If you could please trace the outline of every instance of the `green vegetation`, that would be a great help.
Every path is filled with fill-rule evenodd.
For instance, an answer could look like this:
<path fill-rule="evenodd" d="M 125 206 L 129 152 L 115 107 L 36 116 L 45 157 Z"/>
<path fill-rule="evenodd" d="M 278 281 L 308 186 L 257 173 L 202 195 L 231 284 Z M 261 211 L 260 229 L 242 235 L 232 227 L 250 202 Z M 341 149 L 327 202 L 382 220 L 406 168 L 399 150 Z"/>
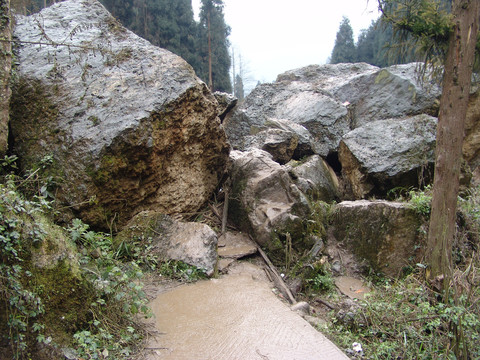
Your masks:
<path fill-rule="evenodd" d="M 330 62 L 334 64 L 342 62 L 352 63 L 357 62 L 363 62 L 380 67 L 385 67 L 393 65 L 425 60 L 425 51 L 430 49 L 434 55 L 444 54 L 446 49 L 445 44 L 451 29 L 449 17 L 444 15 L 451 11 L 451 2 L 444 0 L 401 2 L 394 0 L 388 0 L 382 2 L 390 14 L 394 13 L 398 18 L 403 17 L 398 23 L 393 24 L 387 14 L 383 14 L 366 29 L 361 31 L 356 43 L 354 45 L 353 33 L 348 18 L 344 18 L 340 24 L 335 45 L 333 49 Z"/>
<path fill-rule="evenodd" d="M 0 186 L 0 327 L 2 338 L 9 343 L 8 356 L 15 359 L 27 359 L 47 345 L 59 353 L 59 348 L 70 348 L 79 356 L 85 359 L 127 359 L 141 342 L 143 330 L 135 319 L 138 314 L 149 315 L 146 298 L 141 280 L 143 274 L 137 259 L 133 257 L 128 261 L 120 261 L 118 249 L 113 246 L 112 235 L 90 231 L 89 226 L 76 219 L 67 229 L 54 225 L 50 218 L 53 211 L 52 203 L 38 192 L 28 200 L 19 191 L 19 185 L 25 188 L 27 181 L 38 182 L 33 177 L 21 179 L 13 175 L 5 175 Z M 3 169 L 14 167 L 15 157 L 7 157 L 2 161 Z"/>
<path fill-rule="evenodd" d="M 468 354 L 470 359 L 480 358 L 480 349 L 478 345 L 480 338 L 480 289 L 472 283 L 478 274 L 472 267 L 467 271 L 457 273 L 459 277 L 456 284 L 458 293 L 451 297 L 448 302 L 438 301 L 443 297 L 422 280 L 421 271 L 396 282 L 387 281 L 383 284 L 377 285 L 374 291 L 349 312 L 348 316 L 334 316 L 332 325 L 327 328 L 329 336 L 342 348 L 350 348 L 353 341 L 362 344 L 365 359 L 456 359 L 455 354 L 461 353 Z"/>
<path fill-rule="evenodd" d="M 356 61 L 356 49 L 353 38 L 353 30 L 351 26 L 348 18 L 344 17 L 343 18 L 336 36 L 335 44 L 332 53 L 330 62 L 333 64 L 342 63 L 352 63 Z"/>
<path fill-rule="evenodd" d="M 480 284 L 479 280 L 480 258 L 478 251 L 480 228 L 480 187 L 476 187 L 467 192 L 459 201 L 458 226 L 454 249 L 454 266 L 451 270 L 450 285 L 442 290 L 443 279 L 439 278 L 428 281 L 426 279 L 428 268 L 420 263 L 410 270 L 409 275 L 403 278 L 395 280 L 375 277 L 370 279 L 370 285 L 373 289 L 364 301 L 358 301 L 347 311 L 341 309 L 330 312 L 330 325 L 321 329 L 339 346 L 344 349 L 351 349 L 353 342 L 362 344 L 363 352 L 361 356 L 357 354 L 355 358 L 377 359 L 475 359 L 480 357 L 480 349 L 478 345 L 480 338 Z M 429 216 L 432 190 L 428 187 L 421 191 L 407 190 L 396 190 L 401 196 L 396 199 L 406 201 L 422 216 Z"/>
<path fill-rule="evenodd" d="M 208 278 L 204 271 L 194 266 L 185 263 L 181 261 L 172 260 L 168 260 L 161 263 L 158 269 L 159 274 L 168 278 L 173 279 L 184 282 L 194 282 L 203 279 Z"/>

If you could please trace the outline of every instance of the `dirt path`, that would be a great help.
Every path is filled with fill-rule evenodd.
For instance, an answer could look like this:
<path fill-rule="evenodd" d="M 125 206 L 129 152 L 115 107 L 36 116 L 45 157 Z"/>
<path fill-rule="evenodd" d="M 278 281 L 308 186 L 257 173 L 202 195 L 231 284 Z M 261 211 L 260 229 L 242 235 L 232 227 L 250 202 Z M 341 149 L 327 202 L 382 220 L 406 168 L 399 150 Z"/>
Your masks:
<path fill-rule="evenodd" d="M 267 360 L 287 360 L 348 359 L 340 350 L 277 297 L 272 291 L 271 286 L 265 277 L 262 269 L 245 262 L 230 274 L 217 279 L 208 280 L 189 285 L 183 285 L 159 295 L 151 303 L 155 317 L 154 322 L 158 334 L 149 340 L 144 359 L 149 360 L 169 359 L 180 360 L 247 360 L 252 359 Z"/>

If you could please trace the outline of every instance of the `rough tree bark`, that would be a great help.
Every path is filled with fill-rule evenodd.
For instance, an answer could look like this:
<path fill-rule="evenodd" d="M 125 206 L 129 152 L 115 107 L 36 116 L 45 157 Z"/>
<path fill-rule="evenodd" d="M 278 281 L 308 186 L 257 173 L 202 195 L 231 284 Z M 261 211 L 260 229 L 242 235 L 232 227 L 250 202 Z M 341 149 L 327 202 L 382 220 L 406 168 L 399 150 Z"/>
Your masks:
<path fill-rule="evenodd" d="M 452 11 L 454 18 L 454 30 L 450 37 L 448 51 L 444 68 L 443 91 L 441 99 L 437 132 L 437 141 L 432 205 L 429 229 L 427 241 L 427 261 L 430 267 L 429 278 L 448 274 L 452 259 L 452 247 L 456 224 L 456 211 L 462 155 L 462 147 L 464 135 L 464 126 L 469 96 L 480 12 L 480 0 L 453 0 Z"/>
<path fill-rule="evenodd" d="M 211 91 L 213 91 L 212 67 L 212 56 L 211 35 L 211 7 L 210 7 L 207 12 L 207 21 L 208 41 L 208 71 L 209 77 L 208 86 Z"/>
<path fill-rule="evenodd" d="M 2 157 L 6 154 L 8 146 L 8 134 L 9 112 L 9 105 L 11 93 L 10 84 L 10 76 L 12 57 L 11 32 L 10 9 L 10 0 L 0 0 L 0 47 L 1 45 L 0 54 L 0 134 L 0 157 Z"/>

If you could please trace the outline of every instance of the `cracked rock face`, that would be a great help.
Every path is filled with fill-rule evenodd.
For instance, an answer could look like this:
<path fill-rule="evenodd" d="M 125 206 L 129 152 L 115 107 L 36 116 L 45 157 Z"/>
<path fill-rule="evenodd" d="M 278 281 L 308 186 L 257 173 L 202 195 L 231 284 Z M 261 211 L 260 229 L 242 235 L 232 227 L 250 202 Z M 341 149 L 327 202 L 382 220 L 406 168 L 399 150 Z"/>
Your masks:
<path fill-rule="evenodd" d="M 18 50 L 19 65 L 18 69 L 19 79 L 14 87 L 12 106 L 12 130 L 17 154 L 21 157 L 23 166 L 28 169 L 36 166 L 46 156 L 53 160 L 49 168 L 50 174 L 61 180 L 57 182 L 56 196 L 74 210 L 75 214 L 91 224 L 103 227 L 112 219 L 122 224 L 139 211 L 151 209 L 169 214 L 195 211 L 208 199 L 223 175 L 228 158 L 229 148 L 217 114 L 217 101 L 193 70 L 184 60 L 166 50 L 154 46 L 122 27 L 97 0 L 68 0 L 44 9 L 40 14 L 17 18 L 16 36 L 23 41 Z M 47 45 L 53 42 L 59 46 Z"/>

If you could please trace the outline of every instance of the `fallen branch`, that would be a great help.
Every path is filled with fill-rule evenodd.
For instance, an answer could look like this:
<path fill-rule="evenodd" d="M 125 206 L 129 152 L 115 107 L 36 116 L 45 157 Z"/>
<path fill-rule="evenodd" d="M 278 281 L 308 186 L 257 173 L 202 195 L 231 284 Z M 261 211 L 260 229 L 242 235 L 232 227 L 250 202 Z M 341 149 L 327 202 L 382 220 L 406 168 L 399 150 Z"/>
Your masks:
<path fill-rule="evenodd" d="M 288 299 L 291 304 L 296 304 L 296 301 L 292 293 L 288 287 L 286 285 L 282 278 L 277 271 L 275 267 L 263 250 L 257 244 L 257 248 L 259 253 L 262 257 L 273 275 L 275 284 L 279 289 Z"/>
<path fill-rule="evenodd" d="M 339 310 L 336 307 L 326 301 L 319 298 L 317 298 L 316 297 L 315 302 L 318 302 L 333 310 Z"/>
<path fill-rule="evenodd" d="M 227 226 L 228 213 L 229 199 L 229 187 L 227 186 L 224 191 L 225 196 L 224 203 L 222 221 L 222 226 L 221 231 L 222 235 L 225 234 Z"/>

